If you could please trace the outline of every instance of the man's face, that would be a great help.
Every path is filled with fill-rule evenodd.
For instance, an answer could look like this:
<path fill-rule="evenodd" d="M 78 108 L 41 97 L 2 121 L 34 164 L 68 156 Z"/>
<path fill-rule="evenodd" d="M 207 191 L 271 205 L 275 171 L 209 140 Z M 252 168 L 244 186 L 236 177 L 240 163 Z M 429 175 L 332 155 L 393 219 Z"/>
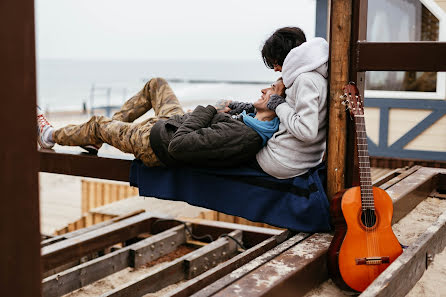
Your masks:
<path fill-rule="evenodd" d="M 254 106 L 257 110 L 263 110 L 267 109 L 267 104 L 272 94 L 277 94 L 283 96 L 283 94 L 284 86 L 282 80 L 278 80 L 272 84 L 269 88 L 262 89 L 261 92 L 262 94 L 260 98 L 253 104 Z"/>

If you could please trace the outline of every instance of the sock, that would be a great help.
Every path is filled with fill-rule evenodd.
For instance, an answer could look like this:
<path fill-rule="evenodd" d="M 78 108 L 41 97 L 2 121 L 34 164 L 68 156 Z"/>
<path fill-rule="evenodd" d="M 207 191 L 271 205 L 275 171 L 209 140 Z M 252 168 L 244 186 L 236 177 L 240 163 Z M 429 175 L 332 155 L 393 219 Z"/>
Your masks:
<path fill-rule="evenodd" d="M 53 134 L 54 128 L 49 126 L 43 131 L 43 137 L 44 141 L 52 144 L 56 144 L 55 143 L 53 139 Z"/>

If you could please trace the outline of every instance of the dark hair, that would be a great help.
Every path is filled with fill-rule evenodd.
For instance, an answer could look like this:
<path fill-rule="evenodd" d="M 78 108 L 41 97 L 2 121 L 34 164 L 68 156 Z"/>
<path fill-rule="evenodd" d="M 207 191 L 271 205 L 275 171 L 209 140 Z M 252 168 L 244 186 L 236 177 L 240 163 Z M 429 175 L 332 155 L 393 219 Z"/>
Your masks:
<path fill-rule="evenodd" d="M 307 41 L 304 32 L 300 28 L 296 27 L 284 27 L 275 31 L 265 42 L 261 51 L 262 57 L 264 62 L 267 67 L 273 69 L 275 64 L 282 66 L 285 59 L 289 52 L 294 48 L 299 46 L 303 43 Z"/>

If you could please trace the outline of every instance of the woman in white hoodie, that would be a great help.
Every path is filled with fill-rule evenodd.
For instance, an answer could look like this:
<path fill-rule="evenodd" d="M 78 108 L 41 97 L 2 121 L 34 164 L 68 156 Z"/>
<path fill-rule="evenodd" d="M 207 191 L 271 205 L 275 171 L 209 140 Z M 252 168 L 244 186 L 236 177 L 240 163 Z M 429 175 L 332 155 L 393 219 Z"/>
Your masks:
<path fill-rule="evenodd" d="M 307 41 L 305 35 L 301 29 L 294 27 L 287 27 L 276 30 L 266 41 L 262 50 L 262 55 L 265 65 L 274 70 L 282 72 L 283 82 L 286 88 L 286 94 L 285 98 L 278 95 L 271 96 L 268 107 L 275 111 L 280 120 L 279 129 L 256 156 L 257 163 L 265 172 L 279 179 L 290 178 L 301 175 L 321 163 L 326 146 L 327 110 L 328 81 L 327 83 L 328 69 L 327 65 L 329 53 L 328 43 L 323 38 L 315 38 Z"/>

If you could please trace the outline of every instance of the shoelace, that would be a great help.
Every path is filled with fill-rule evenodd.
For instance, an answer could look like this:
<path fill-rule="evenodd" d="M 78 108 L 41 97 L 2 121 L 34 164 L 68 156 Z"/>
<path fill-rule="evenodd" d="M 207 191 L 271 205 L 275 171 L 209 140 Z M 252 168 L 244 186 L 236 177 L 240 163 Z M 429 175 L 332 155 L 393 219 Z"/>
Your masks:
<path fill-rule="evenodd" d="M 44 116 L 45 115 L 41 114 L 37 116 L 38 124 L 41 129 L 42 130 L 45 126 L 49 125 L 48 126 L 52 127 L 52 126 L 47 120 Z"/>

